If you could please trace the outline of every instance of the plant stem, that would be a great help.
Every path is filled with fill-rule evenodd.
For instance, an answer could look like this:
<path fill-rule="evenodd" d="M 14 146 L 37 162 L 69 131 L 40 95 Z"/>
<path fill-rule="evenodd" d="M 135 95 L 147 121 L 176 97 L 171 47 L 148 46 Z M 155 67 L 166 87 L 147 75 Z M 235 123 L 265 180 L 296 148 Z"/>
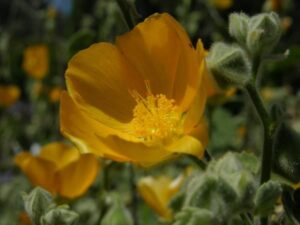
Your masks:
<path fill-rule="evenodd" d="M 133 224 L 135 225 L 139 225 L 138 212 L 138 199 L 136 187 L 135 180 L 135 173 L 133 165 L 128 165 L 129 169 L 129 181 L 131 193 L 131 209 L 133 220 Z"/>
<path fill-rule="evenodd" d="M 136 10 L 135 10 L 134 6 L 129 3 L 128 0 L 116 0 L 116 1 L 119 6 L 120 10 L 121 10 L 127 25 L 130 30 L 134 28 L 134 27 L 137 23 L 137 21 L 136 21 L 138 18 L 139 17 Z"/>
<path fill-rule="evenodd" d="M 262 154 L 261 167 L 261 171 L 260 184 L 262 184 L 268 181 L 269 180 L 271 176 L 273 152 L 274 140 L 275 129 L 275 125 L 265 107 L 260 95 L 259 94 L 255 84 L 255 80 L 251 80 L 246 86 L 246 88 L 247 92 L 250 97 L 263 126 L 264 136 L 263 149 Z M 268 217 L 265 217 L 261 218 L 261 225 L 267 225 L 268 223 Z"/>
<path fill-rule="evenodd" d="M 251 220 L 247 214 L 246 213 L 242 213 L 241 216 L 242 219 L 246 225 L 253 225 L 252 221 Z"/>
<path fill-rule="evenodd" d="M 197 166 L 203 170 L 205 170 L 207 166 L 207 164 L 203 161 L 200 159 L 199 159 L 196 157 L 192 155 L 188 155 L 188 158 L 192 160 L 190 161 L 193 161 Z"/>
<path fill-rule="evenodd" d="M 264 104 L 255 86 L 254 81 L 250 81 L 246 86 L 247 93 L 248 93 L 254 105 L 258 115 L 262 123 L 264 132 L 264 140 L 262 156 L 262 165 L 261 178 L 260 182 L 261 184 L 269 180 L 270 178 L 272 166 L 272 160 L 274 132 L 274 128 L 272 120 L 264 105 Z"/>

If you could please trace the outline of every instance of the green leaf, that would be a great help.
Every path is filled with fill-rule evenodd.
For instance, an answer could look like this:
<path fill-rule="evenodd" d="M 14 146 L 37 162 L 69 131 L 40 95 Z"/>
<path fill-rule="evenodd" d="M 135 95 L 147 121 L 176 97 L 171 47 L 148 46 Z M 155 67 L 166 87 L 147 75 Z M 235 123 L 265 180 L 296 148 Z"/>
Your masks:
<path fill-rule="evenodd" d="M 28 195 L 26 194 L 23 196 L 25 208 L 25 210 L 31 219 L 34 225 L 39 225 L 40 223 L 40 219 L 42 216 L 48 209 L 53 200 L 51 194 L 43 189 L 39 187 L 35 187 Z"/>
<path fill-rule="evenodd" d="M 273 181 L 269 181 L 265 183 L 258 189 L 258 190 L 255 196 L 255 210 L 256 214 L 260 214 L 262 216 L 267 216 L 273 212 L 276 202 L 279 198 L 282 192 L 282 190 L 281 185 L 277 182 Z"/>
<path fill-rule="evenodd" d="M 214 219 L 213 215 L 209 210 L 196 208 L 194 207 L 190 207 L 186 208 L 177 214 L 175 216 L 175 223 L 174 221 L 173 225 L 218 225 L 219 223 Z"/>
<path fill-rule="evenodd" d="M 294 194 L 297 192 L 299 193 L 300 189 L 295 191 L 291 188 L 287 186 L 285 186 L 282 195 L 282 200 L 285 211 L 287 215 L 287 216 L 292 223 L 294 225 L 300 225 L 300 213 L 299 215 L 300 208 L 299 199 L 296 199 L 299 201 L 296 201 Z"/>
<path fill-rule="evenodd" d="M 77 224 L 78 218 L 79 220 L 79 216 L 77 213 L 70 210 L 65 206 L 61 206 L 59 207 L 58 207 L 51 209 L 41 217 L 41 225 L 73 225 Z"/>
<path fill-rule="evenodd" d="M 131 215 L 127 208 L 124 205 L 119 196 L 115 194 L 114 196 L 113 194 L 113 201 L 114 201 L 112 205 L 109 209 L 107 213 L 105 215 L 101 223 L 101 225 L 133 225 L 133 220 Z"/>
<path fill-rule="evenodd" d="M 241 145 L 241 141 L 242 140 L 237 137 L 237 131 L 238 127 L 241 122 L 241 119 L 232 115 L 226 110 L 220 107 L 214 110 L 211 116 L 212 116 L 211 123 L 211 128 L 213 131 L 211 134 L 211 139 L 208 148 L 211 154 L 215 157 L 221 156 L 227 152 L 231 149 L 236 149 Z"/>
<path fill-rule="evenodd" d="M 296 182 L 300 182 L 300 134 L 295 131 L 284 123 L 277 129 L 279 129 L 277 133 L 275 141 L 274 158 L 274 171 L 296 183 Z"/>

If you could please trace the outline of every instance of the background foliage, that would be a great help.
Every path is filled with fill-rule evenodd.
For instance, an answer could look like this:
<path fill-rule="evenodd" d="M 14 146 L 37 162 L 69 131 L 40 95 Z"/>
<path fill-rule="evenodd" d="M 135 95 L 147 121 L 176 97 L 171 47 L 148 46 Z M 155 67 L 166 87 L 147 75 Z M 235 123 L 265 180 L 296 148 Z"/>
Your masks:
<path fill-rule="evenodd" d="M 103 41 L 113 42 L 116 36 L 126 32 L 127 28 L 116 2 L 111 0 L 0 0 L 0 85 L 14 84 L 18 86 L 21 92 L 19 99 L 9 107 L 0 107 L 0 225 L 13 224 L 20 224 L 21 214 L 24 210 L 20 192 L 31 190 L 31 185 L 15 166 L 13 162 L 14 155 L 22 150 L 34 152 L 42 145 L 53 141 L 64 140 L 59 131 L 58 113 L 59 109 L 59 98 L 51 98 L 51 91 L 54 87 L 65 89 L 64 73 L 69 59 L 77 52 L 93 43 Z M 286 60 L 274 63 L 270 62 L 264 65 L 264 75 L 260 81 L 262 95 L 268 105 L 279 104 L 283 106 L 284 111 L 288 113 L 288 122 L 296 131 L 300 132 L 300 94 L 299 90 L 300 82 L 300 26 L 298 26 L 300 2 L 296 0 L 279 0 L 279 8 L 273 8 L 281 16 L 284 33 L 275 52 L 282 53 L 287 49 L 291 52 Z M 244 12 L 251 15 L 272 9 L 269 5 L 271 1 L 255 0 L 234 0 L 232 7 L 225 9 L 221 9 L 208 0 L 174 0 L 170 1 L 150 0 L 136 0 L 137 9 L 142 19 L 156 12 L 167 12 L 173 15 L 186 29 L 194 44 L 200 36 L 207 50 L 215 40 L 232 41 L 228 34 L 227 23 L 230 12 Z M 262 138 L 258 130 L 258 122 L 249 102 L 242 92 L 237 91 L 235 95 L 228 97 L 220 96 L 210 100 L 207 113 L 210 130 L 210 136 L 209 153 L 215 157 L 219 157 L 229 150 L 238 151 L 244 150 L 258 153 Z M 86 195 L 69 203 L 74 211 L 79 212 L 82 224 L 91 225 L 98 224 L 104 212 L 99 213 L 100 199 L 104 197 L 99 192 L 99 187 L 105 185 L 109 193 L 105 200 L 108 204 L 114 204 L 114 198 L 112 193 L 122 193 L 121 197 L 128 209 L 133 209 L 132 198 L 132 179 L 129 165 L 106 162 L 111 167 L 108 174 L 99 173 L 98 179 Z M 25 48 L 37 44 L 43 44 L 49 47 L 49 69 L 44 79 L 36 79 L 27 75 L 22 66 Z M 145 175 L 154 175 L 167 174 L 175 178 L 191 161 L 188 157 L 177 161 L 172 161 L 149 170 L 135 169 L 135 180 Z M 139 217 L 143 225 L 160 223 L 153 211 L 137 196 Z"/>

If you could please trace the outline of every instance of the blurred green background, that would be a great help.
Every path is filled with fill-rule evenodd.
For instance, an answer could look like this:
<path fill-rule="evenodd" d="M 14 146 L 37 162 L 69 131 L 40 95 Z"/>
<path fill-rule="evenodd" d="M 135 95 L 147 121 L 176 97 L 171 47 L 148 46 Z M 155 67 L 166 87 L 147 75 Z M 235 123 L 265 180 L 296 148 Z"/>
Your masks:
<path fill-rule="evenodd" d="M 14 85 L 20 90 L 16 98 L 9 104 L 0 104 L 0 225 L 12 224 L 19 224 L 18 216 L 22 208 L 22 201 L 18 192 L 31 189 L 29 183 L 14 166 L 13 159 L 14 155 L 22 150 L 35 151 L 42 145 L 53 141 L 64 140 L 59 131 L 59 92 L 65 88 L 64 73 L 69 59 L 80 50 L 96 42 L 113 42 L 116 36 L 127 31 L 127 27 L 118 6 L 114 0 L 0 0 L 0 87 Z M 300 22 L 300 0 L 232 0 L 228 6 L 224 7 L 216 0 L 136 0 L 135 4 L 142 20 L 155 12 L 168 12 L 178 20 L 186 29 L 194 44 L 200 37 L 208 50 L 212 43 L 219 40 L 231 42 L 227 29 L 228 15 L 232 12 L 243 12 L 250 15 L 273 10 L 279 14 L 282 20 L 283 35 L 276 52 L 282 55 L 288 48 L 290 53 L 286 60 L 264 65 L 264 75 L 260 83 L 263 97 L 270 104 L 281 104 L 290 117 L 290 124 L 300 132 Z M 210 102 L 207 111 L 211 134 L 209 150 L 213 154 L 217 155 L 229 149 L 240 151 L 240 149 L 256 149 L 260 144 L 260 136 L 257 130 L 257 124 L 252 122 L 256 118 L 249 106 L 244 104 L 244 95 L 238 90 L 235 96 L 225 100 Z M 47 70 L 43 76 L 38 78 L 33 76 L 25 67 L 26 49 L 34 46 L 43 46 L 47 48 Z M 98 180 L 86 198 L 74 203 L 74 207 L 80 211 L 89 219 L 86 224 L 95 224 L 98 219 L 96 215 L 97 205 L 92 200 L 97 194 Z M 115 178 L 111 185 L 111 189 L 129 191 L 126 182 L 120 186 L 118 180 L 127 179 L 128 174 L 112 174 Z M 187 161 L 183 161 L 170 169 L 161 166 L 171 174 L 185 167 Z M 151 214 L 149 208 L 144 206 L 140 216 Z M 157 173 L 158 168 L 146 172 L 142 171 L 139 173 Z M 125 165 L 114 165 L 116 172 Z M 156 218 L 152 215 L 153 220 L 149 220 L 147 224 L 151 224 Z M 0 91 L 0 98 L 5 98 L 4 94 Z"/>

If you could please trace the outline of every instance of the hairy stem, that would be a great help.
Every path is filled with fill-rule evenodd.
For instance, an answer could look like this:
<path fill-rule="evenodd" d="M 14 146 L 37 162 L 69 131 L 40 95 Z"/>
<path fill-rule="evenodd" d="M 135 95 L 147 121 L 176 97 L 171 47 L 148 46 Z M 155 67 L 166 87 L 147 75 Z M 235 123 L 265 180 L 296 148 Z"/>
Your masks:
<path fill-rule="evenodd" d="M 261 168 L 261 172 L 260 183 L 262 184 L 266 182 L 270 179 L 271 175 L 272 168 L 273 150 L 274 143 L 275 125 L 273 121 L 265 107 L 260 95 L 259 94 L 255 84 L 255 80 L 251 80 L 246 86 L 246 90 L 251 99 L 253 104 L 260 119 L 263 127 L 264 135 L 263 149 L 262 153 Z M 261 225 L 267 225 L 268 223 L 268 219 L 268 217 L 261 218 Z"/>

